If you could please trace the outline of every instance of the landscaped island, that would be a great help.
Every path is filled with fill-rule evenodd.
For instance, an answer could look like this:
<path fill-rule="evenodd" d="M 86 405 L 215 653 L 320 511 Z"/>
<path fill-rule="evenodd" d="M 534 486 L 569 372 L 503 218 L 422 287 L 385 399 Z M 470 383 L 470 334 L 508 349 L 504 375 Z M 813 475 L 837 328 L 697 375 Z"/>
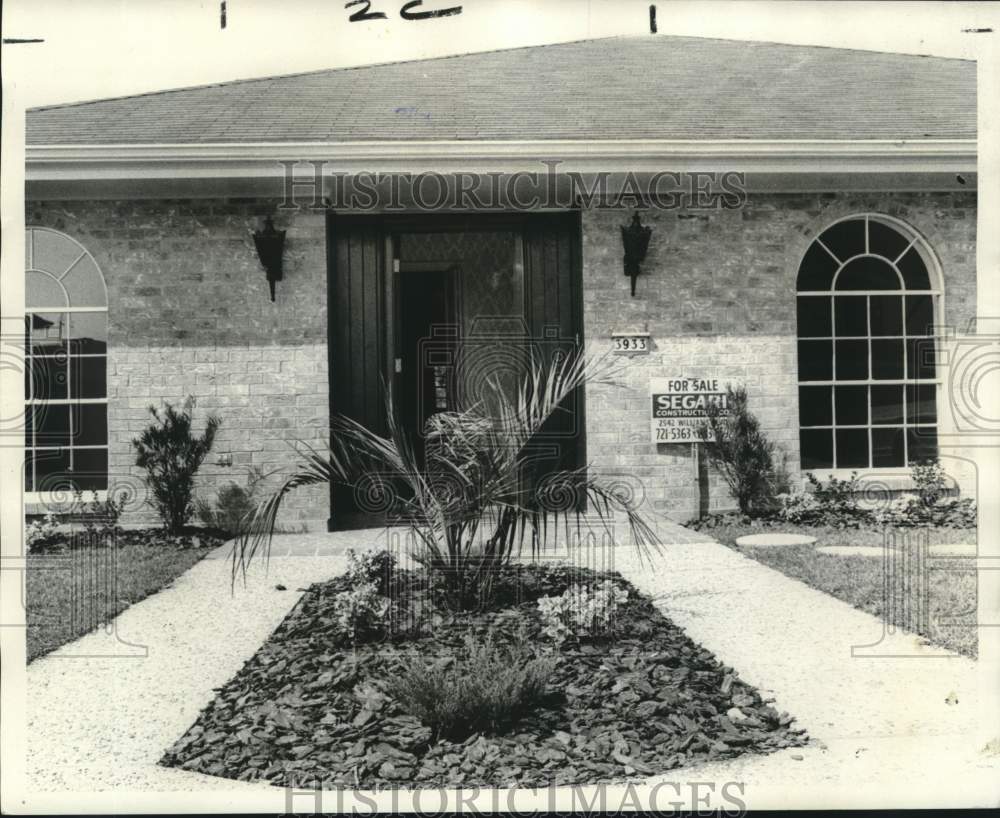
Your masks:
<path fill-rule="evenodd" d="M 264 646 L 220 692 L 162 760 L 164 764 L 213 775 L 285 785 L 363 788 L 455 786 L 537 786 L 618 781 L 746 753 L 765 753 L 806 743 L 805 733 L 705 649 L 693 642 L 617 573 L 597 573 L 573 566 L 513 565 L 499 572 L 492 603 L 480 610 L 449 613 L 435 604 L 440 592 L 430 573 L 401 570 L 382 561 L 367 581 L 356 569 L 344 577 L 313 585 Z M 386 593 L 381 603 L 359 605 L 357 589 L 368 581 Z M 382 612 L 384 628 L 361 609 Z"/>

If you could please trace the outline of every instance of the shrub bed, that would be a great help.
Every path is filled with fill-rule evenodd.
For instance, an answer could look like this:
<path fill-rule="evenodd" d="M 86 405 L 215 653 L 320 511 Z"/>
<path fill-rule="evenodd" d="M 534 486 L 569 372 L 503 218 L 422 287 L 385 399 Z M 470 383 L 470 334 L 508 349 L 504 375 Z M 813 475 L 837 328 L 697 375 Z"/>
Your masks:
<path fill-rule="evenodd" d="M 462 786 L 536 786 L 617 781 L 750 752 L 763 753 L 806 743 L 805 731 L 792 728 L 793 718 L 763 701 L 759 693 L 681 631 L 620 576 L 565 566 L 521 566 L 500 571 L 492 608 L 448 616 L 432 603 L 436 589 L 420 574 L 392 569 L 392 601 L 385 607 L 388 624 L 379 637 L 353 643 L 344 637 L 343 605 L 333 601 L 357 584 L 353 575 L 312 586 L 274 634 L 204 710 L 195 723 L 164 756 L 161 763 L 212 775 L 284 785 L 364 788 Z M 602 635 L 551 635 L 552 616 L 538 599 L 559 597 L 577 585 L 603 590 L 608 580 L 616 591 L 600 597 L 614 601 L 614 620 Z M 471 702 L 489 702 L 495 716 L 466 736 L 454 728 L 454 716 Z M 400 679 L 419 680 L 421 693 L 400 694 Z M 451 712 L 449 729 L 442 729 L 427 712 Z M 522 670 L 494 673 L 504 655 Z"/>

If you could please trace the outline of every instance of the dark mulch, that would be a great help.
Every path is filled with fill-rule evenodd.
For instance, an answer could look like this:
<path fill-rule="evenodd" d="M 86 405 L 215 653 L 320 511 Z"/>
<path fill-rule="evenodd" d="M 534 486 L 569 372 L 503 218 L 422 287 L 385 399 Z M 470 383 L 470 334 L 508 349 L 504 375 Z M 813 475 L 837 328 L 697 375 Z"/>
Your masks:
<path fill-rule="evenodd" d="M 180 534 L 170 535 L 162 528 L 157 527 L 137 528 L 116 528 L 113 533 L 101 533 L 89 534 L 83 526 L 77 525 L 70 531 L 61 531 L 32 547 L 31 555 L 54 554 L 64 554 L 76 548 L 108 546 L 113 542 L 119 547 L 136 546 L 145 546 L 161 548 L 183 549 L 217 548 L 230 539 L 232 535 L 215 528 L 192 526 L 186 526 Z"/>
<path fill-rule="evenodd" d="M 193 725 L 163 757 L 161 764 L 241 780 L 263 779 L 281 785 L 366 788 L 452 786 L 539 786 L 620 781 L 712 760 L 806 744 L 805 732 L 792 727 L 793 718 L 776 710 L 709 652 L 692 641 L 620 576 L 559 567 L 530 567 L 504 576 L 498 609 L 437 621 L 430 634 L 340 650 L 330 645 L 323 598 L 346 587 L 343 578 L 313 586 L 263 647 L 218 694 Z M 432 740 L 431 731 L 382 693 L 383 684 L 402 664 L 461 655 L 467 634 L 513 636 L 523 627 L 540 652 L 554 649 L 542 638 L 535 599 L 561 593 L 572 581 L 589 581 L 606 575 L 629 590 L 629 599 L 618 617 L 618 634 L 612 639 L 562 648 L 547 698 L 503 735 L 473 735 L 464 741 Z"/>

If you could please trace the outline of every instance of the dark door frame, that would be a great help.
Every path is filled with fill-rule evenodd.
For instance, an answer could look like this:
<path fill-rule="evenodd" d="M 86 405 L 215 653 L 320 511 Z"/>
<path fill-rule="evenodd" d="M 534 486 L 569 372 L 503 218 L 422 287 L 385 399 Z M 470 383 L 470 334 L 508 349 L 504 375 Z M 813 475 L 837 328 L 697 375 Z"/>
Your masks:
<path fill-rule="evenodd" d="M 523 307 L 530 324 L 532 290 L 527 279 L 528 253 L 526 238 L 529 230 L 537 227 L 541 220 L 564 220 L 571 225 L 571 278 L 574 290 L 570 307 L 577 349 L 584 348 L 581 214 L 579 210 L 534 213 L 388 214 L 341 213 L 331 209 L 327 211 L 326 228 L 329 404 L 330 418 L 341 412 L 337 386 L 341 370 L 335 363 L 335 338 L 344 328 L 336 326 L 338 287 L 333 286 L 337 270 L 337 240 L 342 231 L 361 228 L 378 232 L 377 252 L 382 291 L 377 293 L 378 313 L 384 319 L 377 336 L 382 352 L 382 378 L 386 383 L 395 378 L 396 338 L 399 331 L 398 315 L 401 308 L 396 293 L 398 281 L 396 236 L 408 232 L 480 232 L 490 230 L 512 230 L 518 234 L 525 277 L 523 292 Z M 574 397 L 580 431 L 576 443 L 576 460 L 579 467 L 586 465 L 586 442 L 585 393 L 583 389 Z M 331 486 L 328 530 L 335 530 L 334 492 Z M 427 268 L 455 263 L 447 261 L 419 264 Z M 410 262 L 404 265 L 409 269 L 416 263 Z M 378 432 L 384 435 L 388 429 L 380 428 Z"/>

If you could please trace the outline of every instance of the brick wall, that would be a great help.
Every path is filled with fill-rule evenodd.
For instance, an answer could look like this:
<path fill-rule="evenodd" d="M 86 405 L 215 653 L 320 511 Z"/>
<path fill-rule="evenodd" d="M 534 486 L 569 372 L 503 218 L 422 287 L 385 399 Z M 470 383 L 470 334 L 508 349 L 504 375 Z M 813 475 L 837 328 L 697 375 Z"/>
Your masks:
<path fill-rule="evenodd" d="M 112 473 L 135 484 L 139 480 L 130 441 L 147 422 L 146 406 L 196 395 L 198 420 L 212 410 L 224 419 L 216 447 L 199 480 L 199 492 L 208 497 L 229 480 L 243 481 L 248 466 L 285 470 L 295 459 L 289 445 L 297 439 L 321 446 L 328 432 L 328 398 L 325 240 L 323 214 L 302 211 L 280 215 L 277 227 L 287 230 L 284 281 L 277 284 L 277 302 L 271 303 L 249 232 L 275 203 L 260 201 L 28 202 L 27 223 L 61 230 L 83 243 L 101 266 L 109 289 L 109 418 Z M 801 254 L 829 222 L 854 213 L 873 212 L 896 216 L 922 233 L 937 254 L 945 274 L 945 319 L 963 330 L 975 312 L 975 194 L 753 195 L 740 211 L 648 211 L 642 218 L 655 230 L 635 298 L 629 297 L 618 227 L 629 219 L 626 212 L 593 210 L 583 213 L 584 330 L 589 341 L 607 347 L 612 331 L 648 329 L 655 345 L 651 354 L 633 359 L 622 390 L 591 386 L 587 396 L 588 458 L 597 471 L 638 480 L 652 508 L 680 520 L 692 515 L 697 498 L 689 447 L 649 442 L 648 379 L 696 371 L 747 385 L 752 406 L 795 472 L 798 459 L 795 323 L 795 278 Z M 326 491 L 299 491 L 290 501 L 283 522 L 322 528 L 329 510 Z M 710 497 L 713 509 L 733 505 L 717 476 L 711 476 Z M 148 508 L 132 514 L 132 521 L 153 519 Z M 214 465 L 217 458 L 229 456 L 233 466 Z"/>
<path fill-rule="evenodd" d="M 629 296 L 629 281 L 623 274 L 619 226 L 629 221 L 629 212 L 592 210 L 583 213 L 583 276 L 585 329 L 588 342 L 607 349 L 612 331 L 647 330 L 653 335 L 653 352 L 633 359 L 624 378 L 624 390 L 590 387 L 587 399 L 588 458 L 598 472 L 626 473 L 641 484 L 652 509 L 683 521 L 698 507 L 690 445 L 658 445 L 649 441 L 648 383 L 650 378 L 705 373 L 727 381 L 744 383 L 764 428 L 785 453 L 794 478 L 800 479 L 797 422 L 795 291 L 798 262 L 812 240 L 831 222 L 854 213 L 881 213 L 901 219 L 923 234 L 938 256 L 945 278 L 945 322 L 964 330 L 975 313 L 975 194 L 896 193 L 892 194 L 752 195 L 743 209 L 726 211 L 644 211 L 643 222 L 652 226 L 653 236 L 634 299 Z M 717 474 L 710 477 L 710 500 L 713 510 L 734 506 Z M 950 470 L 974 492 L 968 476 L 956 464 Z"/>
<path fill-rule="evenodd" d="M 199 474 L 198 495 L 210 500 L 219 487 L 231 481 L 244 482 L 249 467 L 258 466 L 266 472 L 287 469 L 295 459 L 290 445 L 298 440 L 321 446 L 329 430 L 327 354 L 325 227 L 323 214 L 304 211 L 280 215 L 275 226 L 287 230 L 283 281 L 277 284 L 276 303 L 270 303 L 266 279 L 249 232 L 276 203 L 261 201 L 194 200 L 188 201 L 138 201 L 28 202 L 26 223 L 61 230 L 81 242 L 93 254 L 105 277 L 109 295 L 108 389 L 110 481 L 140 486 L 142 471 L 135 466 L 131 441 L 150 420 L 146 407 L 196 397 L 196 428 L 201 429 L 208 412 L 220 414 L 222 422 L 215 447 Z M 300 491 L 290 498 L 282 524 L 324 529 L 329 506 L 327 493 L 321 488 Z M 130 510 L 128 522 L 154 522 L 153 510 L 147 505 Z"/>

